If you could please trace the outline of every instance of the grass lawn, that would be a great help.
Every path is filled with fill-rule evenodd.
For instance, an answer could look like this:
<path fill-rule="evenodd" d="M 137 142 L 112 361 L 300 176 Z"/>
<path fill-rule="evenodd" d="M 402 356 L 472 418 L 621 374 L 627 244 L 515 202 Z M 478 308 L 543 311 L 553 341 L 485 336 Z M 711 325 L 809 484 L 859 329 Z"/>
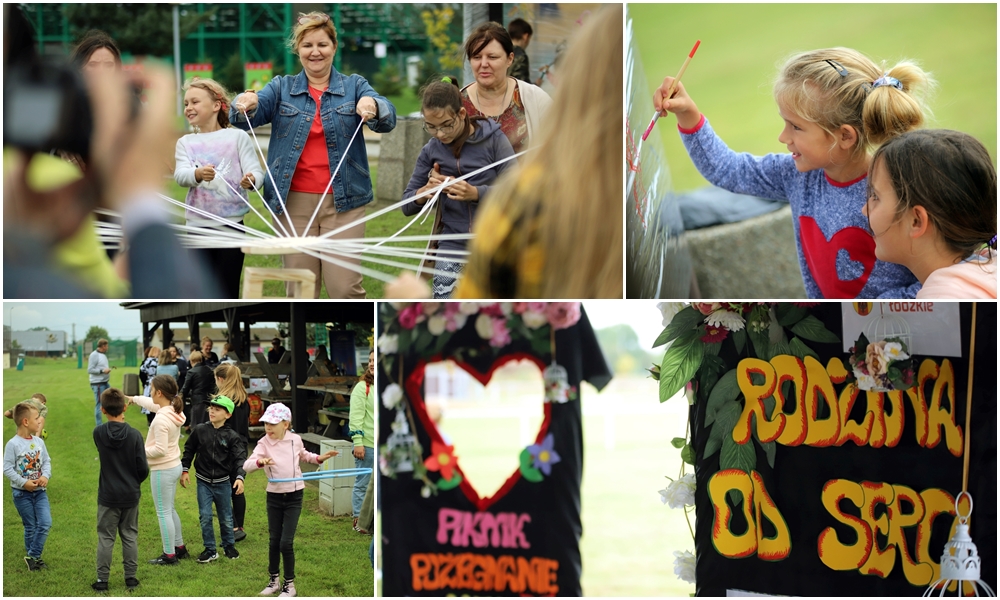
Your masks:
<path fill-rule="evenodd" d="M 410 220 L 398 209 L 366 223 L 366 237 L 390 236 L 402 227 Z M 244 267 L 259 267 L 278 268 L 282 266 L 282 257 L 278 255 L 245 255 Z M 383 298 L 384 281 L 365 275 L 363 279 L 363 286 L 369 298 Z M 285 284 L 277 281 L 269 281 L 264 283 L 264 295 L 268 297 L 285 297 Z M 244 222 L 247 226 L 273 235 L 272 229 L 252 212 L 246 215 Z M 188 190 L 179 186 L 170 178 L 166 195 L 183 202 Z M 426 235 L 430 233 L 433 219 L 429 219 L 423 225 L 416 223 L 406 230 L 405 235 Z M 400 272 L 401 268 L 374 263 L 363 259 L 363 266 L 394 275 Z M 260 199 L 254 192 L 250 194 L 251 205 L 264 217 L 270 219 L 270 215 Z M 422 248 L 427 244 L 423 242 L 394 243 L 394 247 L 407 246 Z M 372 186 L 374 190 L 377 180 L 377 165 L 371 165 Z M 366 214 L 371 214 L 379 209 L 374 202 L 367 206 Z M 398 262 L 417 264 L 417 259 L 393 258 Z M 320 298 L 325 299 L 329 298 L 324 284 L 321 283 Z M 182 220 L 181 209 L 177 207 L 178 223 Z M 282 217 L 283 222 L 287 229 L 287 221 Z"/>
<path fill-rule="evenodd" d="M 666 76 L 674 76 L 697 38 L 703 41 L 682 80 L 689 93 L 731 149 L 759 154 L 787 151 L 777 140 L 782 125 L 772 94 L 772 82 L 785 58 L 796 52 L 835 46 L 853 47 L 877 61 L 884 60 L 890 65 L 903 58 L 915 60 L 938 81 L 939 87 L 929 104 L 935 115 L 926 126 L 960 130 L 979 138 L 997 160 L 997 4 L 630 4 L 628 9 L 650 97 L 641 101 L 651 107 L 651 94 Z M 670 115 L 657 125 L 655 134 L 661 138 L 675 191 L 689 190 L 707 185 L 687 156 L 676 130 L 676 119 Z M 646 121 L 632 127 L 645 127 Z"/>
<path fill-rule="evenodd" d="M 583 531 L 581 543 L 583 593 L 588 596 L 685 596 L 694 592 L 694 586 L 677 579 L 673 572 L 674 551 L 693 550 L 693 542 L 682 512 L 664 506 L 657 491 L 666 486 L 665 474 L 676 478 L 680 467 L 679 451 L 670 446 L 670 438 L 684 436 L 687 405 L 683 400 L 659 404 L 657 382 L 636 377 L 616 378 L 601 394 L 585 383 L 581 391 L 584 415 L 584 470 L 581 496 Z M 523 411 L 523 403 L 510 401 L 507 393 L 508 402 L 483 401 L 466 414 L 456 406 L 448 407 L 440 427 L 452 438 L 460 464 L 477 466 L 476 472 L 468 478 L 485 497 L 517 468 L 515 447 L 522 428 L 519 417 L 510 416 L 514 406 Z M 540 420 L 529 407 L 529 420 L 536 429 Z M 488 407 L 497 411 L 490 416 L 482 414 Z M 536 400 L 537 412 L 541 416 L 540 399 Z"/>
<path fill-rule="evenodd" d="M 85 369 L 76 369 L 76 359 L 28 359 L 23 373 L 10 368 L 3 373 L 3 405 L 5 410 L 35 392 L 45 393 L 49 402 L 47 446 L 53 465 L 49 496 L 54 523 L 42 555 L 50 568 L 29 574 L 24 564 L 23 529 L 9 491 L 3 490 L 3 596 L 95 596 L 89 585 L 96 580 L 96 519 L 99 464 L 92 436 L 94 402 Z M 245 527 L 249 537 L 236 544 L 241 556 L 233 562 L 222 557 L 211 564 L 198 564 L 192 559 L 170 567 L 149 566 L 146 561 L 159 555 L 162 550 L 148 481 L 143 483 L 140 503 L 138 589 L 131 594 L 142 596 L 254 596 L 266 585 L 268 544 L 265 496 L 266 479 L 260 472 L 249 475 L 246 488 L 248 506 Z M 354 533 L 348 517 L 330 518 L 318 512 L 318 490 L 315 484 L 307 484 L 303 509 L 296 534 L 296 589 L 302 596 L 372 596 L 373 574 L 368 555 L 371 538 Z M 193 480 L 190 488 L 177 488 L 177 508 L 182 520 L 184 539 L 193 556 L 202 550 L 196 495 Z M 116 543 L 112 563 L 109 595 L 125 595 L 120 542 Z M 146 418 L 134 407 L 127 412 L 127 422 L 146 436 Z M 12 420 L 3 419 L 4 443 L 16 433 Z M 111 384 L 120 387 L 125 368 L 112 371 Z"/>

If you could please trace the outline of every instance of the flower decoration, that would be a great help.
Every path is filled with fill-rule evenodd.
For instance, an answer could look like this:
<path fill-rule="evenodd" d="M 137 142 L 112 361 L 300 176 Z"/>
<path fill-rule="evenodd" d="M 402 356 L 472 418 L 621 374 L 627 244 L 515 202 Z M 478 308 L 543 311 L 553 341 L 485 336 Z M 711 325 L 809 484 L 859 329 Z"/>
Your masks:
<path fill-rule="evenodd" d="M 565 329 L 575 324 L 579 321 L 581 315 L 579 302 L 554 302 L 547 305 L 545 313 L 548 318 L 550 324 L 555 330 Z"/>
<path fill-rule="evenodd" d="M 671 509 L 682 508 L 695 505 L 695 474 L 689 473 L 676 480 L 672 480 L 670 484 L 664 489 L 659 491 L 662 503 L 669 505 Z"/>
<path fill-rule="evenodd" d="M 379 351 L 384 355 L 396 354 L 398 351 L 398 335 L 393 334 L 383 333 L 379 338 L 377 343 Z"/>
<path fill-rule="evenodd" d="M 694 554 L 689 551 L 677 552 L 675 550 L 674 572 L 679 579 L 692 584 L 696 583 L 696 558 Z"/>
<path fill-rule="evenodd" d="M 403 390 L 398 384 L 392 383 L 385 388 L 382 393 L 382 403 L 386 408 L 391 410 L 399 407 L 400 402 L 403 398 Z"/>
<path fill-rule="evenodd" d="M 561 461 L 561 459 L 554 449 L 554 435 L 549 433 L 540 444 L 535 444 L 528 446 L 527 451 L 532 457 L 533 467 L 540 470 L 545 476 L 550 476 L 552 465 Z"/>
<path fill-rule="evenodd" d="M 729 330 L 724 327 L 715 325 L 707 325 L 705 329 L 705 335 L 701 336 L 701 340 L 706 343 L 720 343 L 725 339 L 729 332 Z"/>
<path fill-rule="evenodd" d="M 454 479 L 457 458 L 454 454 L 454 447 L 439 442 L 433 441 L 431 447 L 431 455 L 425 459 L 424 463 L 427 469 L 431 471 L 437 471 L 441 473 L 443 479 L 448 480 Z"/>
<path fill-rule="evenodd" d="M 861 390 L 883 391 L 904 390 L 914 386 L 915 376 L 914 365 L 906 344 L 902 339 L 893 337 L 870 343 L 863 332 L 851 349 L 850 363 L 852 367 L 853 378 Z"/>

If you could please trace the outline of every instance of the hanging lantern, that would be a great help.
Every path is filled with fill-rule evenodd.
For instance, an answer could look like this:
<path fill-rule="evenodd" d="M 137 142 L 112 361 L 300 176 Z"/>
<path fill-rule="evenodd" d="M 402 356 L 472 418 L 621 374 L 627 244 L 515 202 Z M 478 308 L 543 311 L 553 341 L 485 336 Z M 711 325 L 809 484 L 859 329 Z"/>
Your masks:
<path fill-rule="evenodd" d="M 388 461 L 390 470 L 393 474 L 398 473 L 410 472 L 414 471 L 413 458 L 415 454 L 420 455 L 415 449 L 417 442 L 415 436 L 411 434 L 404 410 L 397 410 L 395 421 L 391 424 L 392 432 L 387 439 L 387 456 L 392 457 Z"/>
<path fill-rule="evenodd" d="M 955 506 L 958 523 L 954 534 L 945 547 L 940 562 L 940 578 L 934 582 L 924 591 L 923 596 L 928 597 L 935 595 L 943 596 L 952 583 L 956 584 L 957 596 L 962 596 L 965 584 L 969 581 L 976 596 L 996 597 L 994 591 L 980 578 L 981 568 L 981 560 L 976 546 L 970 537 L 968 521 L 972 511 L 972 496 L 964 491 L 956 497 Z M 963 495 L 969 499 L 969 513 L 963 516 L 960 512 L 959 501 Z"/>
<path fill-rule="evenodd" d="M 880 314 L 878 318 L 870 320 L 866 327 L 865 334 L 869 341 L 873 343 L 885 340 L 897 340 L 903 343 L 907 349 L 908 354 L 913 355 L 916 351 L 913 345 L 912 334 L 908 322 L 901 316 L 891 313 L 887 315 L 884 312 L 884 303 L 879 303 Z"/>

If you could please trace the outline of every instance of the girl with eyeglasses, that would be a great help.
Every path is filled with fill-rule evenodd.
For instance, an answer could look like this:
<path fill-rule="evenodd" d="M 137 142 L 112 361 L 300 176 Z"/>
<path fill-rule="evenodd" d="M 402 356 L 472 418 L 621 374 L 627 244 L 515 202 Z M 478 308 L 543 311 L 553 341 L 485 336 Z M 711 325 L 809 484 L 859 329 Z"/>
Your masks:
<path fill-rule="evenodd" d="M 421 151 L 409 183 L 404 192 L 404 198 L 431 191 L 444 183 L 514 155 L 511 144 L 499 125 L 490 119 L 470 116 L 463 106 L 461 94 L 456 81 L 447 77 L 443 80 L 430 83 L 422 91 L 422 112 L 425 130 L 433 136 Z M 444 188 L 438 196 L 432 234 L 470 234 L 477 209 L 498 177 L 512 166 L 513 161 L 507 161 Z M 436 300 L 450 298 L 465 263 L 456 261 L 466 255 L 467 239 L 453 240 L 429 241 L 428 254 L 421 266 L 421 270 L 431 265 L 438 271 L 433 277 L 433 295 Z M 435 194 L 429 194 L 402 206 L 403 213 L 409 217 L 418 214 Z"/>

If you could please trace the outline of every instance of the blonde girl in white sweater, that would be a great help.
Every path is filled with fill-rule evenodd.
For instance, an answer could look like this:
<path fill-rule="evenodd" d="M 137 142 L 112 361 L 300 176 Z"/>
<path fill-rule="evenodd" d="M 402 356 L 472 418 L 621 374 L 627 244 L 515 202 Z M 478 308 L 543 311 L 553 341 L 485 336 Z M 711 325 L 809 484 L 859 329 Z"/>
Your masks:
<path fill-rule="evenodd" d="M 150 470 L 150 485 L 164 552 L 158 557 L 147 562 L 156 565 L 176 564 L 178 560 L 190 556 L 183 542 L 180 518 L 174 506 L 176 487 L 182 471 L 179 442 L 180 432 L 185 420 L 183 400 L 179 394 L 176 381 L 172 376 L 160 374 L 151 379 L 151 397 L 141 396 L 128 397 L 129 402 L 146 409 L 155 414 L 150 426 L 145 444 L 146 457 Z"/>

